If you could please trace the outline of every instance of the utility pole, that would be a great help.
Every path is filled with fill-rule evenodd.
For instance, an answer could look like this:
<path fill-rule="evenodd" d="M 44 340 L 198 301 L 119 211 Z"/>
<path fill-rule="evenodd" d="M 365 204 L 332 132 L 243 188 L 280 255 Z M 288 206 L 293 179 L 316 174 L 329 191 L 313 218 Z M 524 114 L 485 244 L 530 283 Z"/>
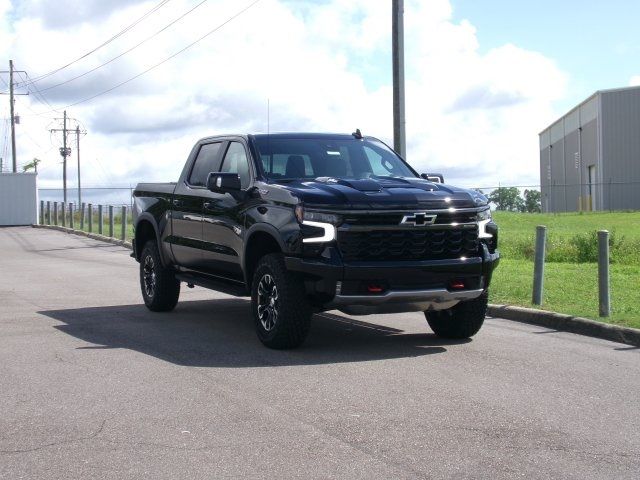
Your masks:
<path fill-rule="evenodd" d="M 16 149 L 15 132 L 15 125 L 14 102 L 14 92 L 13 69 L 13 62 L 11 59 L 9 62 L 10 75 L 9 80 L 10 94 L 10 106 L 11 128 L 12 157 L 13 165 L 13 172 L 16 173 L 17 171 Z"/>
<path fill-rule="evenodd" d="M 59 151 L 63 159 L 63 190 L 64 202 L 67 203 L 67 157 L 71 155 L 71 149 L 67 147 L 67 116 L 66 109 L 63 113 L 63 129 L 50 129 L 51 132 L 63 132 L 63 147 L 60 148 Z"/>
<path fill-rule="evenodd" d="M 67 168 L 66 158 L 70 152 L 67 148 L 67 130 L 66 128 L 67 120 L 66 109 L 63 113 L 63 149 L 61 152 L 63 159 L 63 190 L 65 206 L 67 203 L 67 173 L 66 166 Z"/>
<path fill-rule="evenodd" d="M 406 159 L 405 106 L 404 54 L 404 0 L 392 0 L 392 52 L 393 74 L 393 109 L 394 131 L 394 149 L 400 156 Z"/>
<path fill-rule="evenodd" d="M 27 73 L 24 71 L 18 71 L 14 70 L 13 65 L 13 61 L 9 59 L 9 71 L 4 71 L 0 73 L 9 73 L 9 98 L 10 106 L 11 128 L 12 159 L 13 165 L 13 172 L 16 173 L 17 171 L 16 147 L 15 130 L 15 121 L 16 119 L 14 111 L 14 95 L 27 95 L 29 94 L 14 94 L 14 84 L 13 77 L 14 73 Z"/>
<path fill-rule="evenodd" d="M 78 208 L 80 208 L 81 202 L 81 177 L 80 154 L 80 133 L 79 124 L 76 127 L 76 134 L 77 156 L 77 177 L 78 199 Z"/>
<path fill-rule="evenodd" d="M 82 205 L 81 182 L 81 174 L 80 151 L 80 135 L 88 133 L 84 130 L 80 130 L 79 124 L 77 125 L 75 130 L 72 130 L 71 133 L 76 135 L 76 141 L 77 163 L 77 177 L 78 199 L 78 206 Z"/>

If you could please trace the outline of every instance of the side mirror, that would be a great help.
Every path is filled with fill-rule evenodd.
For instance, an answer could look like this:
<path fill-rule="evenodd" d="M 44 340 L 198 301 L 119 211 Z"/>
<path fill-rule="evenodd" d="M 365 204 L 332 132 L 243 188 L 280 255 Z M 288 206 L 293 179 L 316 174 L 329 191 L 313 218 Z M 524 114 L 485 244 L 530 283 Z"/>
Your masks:
<path fill-rule="evenodd" d="M 207 179 L 207 189 L 215 193 L 224 193 L 236 191 L 241 191 L 241 183 L 239 175 L 235 173 L 229 173 L 211 172 Z"/>
<path fill-rule="evenodd" d="M 444 183 L 444 179 L 443 174 L 437 173 L 424 173 L 420 175 L 423 179 L 427 180 L 433 183 Z"/>

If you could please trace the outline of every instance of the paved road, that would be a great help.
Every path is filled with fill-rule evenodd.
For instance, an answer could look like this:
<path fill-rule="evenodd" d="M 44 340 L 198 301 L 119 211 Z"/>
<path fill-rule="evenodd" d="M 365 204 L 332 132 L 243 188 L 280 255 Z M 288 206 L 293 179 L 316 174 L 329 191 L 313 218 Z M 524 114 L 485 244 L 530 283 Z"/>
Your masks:
<path fill-rule="evenodd" d="M 254 335 L 246 301 L 199 289 L 184 290 L 178 308 L 170 314 L 151 314 L 141 304 L 137 281 L 137 266 L 124 248 L 58 232 L 25 228 L 2 228 L 0 236 L 0 478 L 96 479 L 345 478 L 377 479 L 432 478 L 640 478 L 640 349 L 492 318 L 471 342 L 445 342 L 434 337 L 420 314 L 352 318 L 339 314 L 317 315 L 307 344 L 297 351 L 281 352 L 264 349 Z"/>

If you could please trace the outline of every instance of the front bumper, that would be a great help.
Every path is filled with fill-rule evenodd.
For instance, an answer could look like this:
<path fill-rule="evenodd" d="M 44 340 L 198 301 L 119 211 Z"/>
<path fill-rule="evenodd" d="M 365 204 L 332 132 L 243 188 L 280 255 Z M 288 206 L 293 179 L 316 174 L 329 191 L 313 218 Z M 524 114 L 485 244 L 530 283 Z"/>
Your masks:
<path fill-rule="evenodd" d="M 481 256 L 460 259 L 380 262 L 342 262 L 340 255 L 332 247 L 327 248 L 322 257 L 312 258 L 286 257 L 285 262 L 288 270 L 304 274 L 307 293 L 315 300 L 315 304 L 323 310 L 336 309 L 352 314 L 391 313 L 447 309 L 462 301 L 479 297 L 489 286 L 493 271 L 499 263 L 499 253 L 490 253 L 485 245 L 481 243 Z M 453 282 L 462 283 L 464 288 L 451 288 Z M 368 289 L 375 285 L 375 294 Z"/>

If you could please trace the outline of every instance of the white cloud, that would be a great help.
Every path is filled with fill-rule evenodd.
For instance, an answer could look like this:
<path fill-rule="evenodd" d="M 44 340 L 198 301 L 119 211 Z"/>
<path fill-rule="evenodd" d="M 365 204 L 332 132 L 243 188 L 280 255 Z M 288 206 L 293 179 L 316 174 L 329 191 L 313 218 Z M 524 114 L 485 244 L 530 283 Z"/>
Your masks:
<path fill-rule="evenodd" d="M 333 0 L 316 4 L 276 0 L 264 0 L 191 49 L 144 76 L 94 100 L 67 109 L 71 116 L 81 119 L 89 134 L 82 139 L 84 185 L 111 184 L 126 185 L 142 180 L 175 180 L 196 138 L 223 132 L 267 131 L 267 102 L 270 102 L 270 131 L 302 130 L 348 132 L 358 129 L 392 143 L 390 28 L 390 5 L 386 2 Z M 538 132 L 556 116 L 552 103 L 564 95 L 566 77 L 553 62 L 540 54 L 508 44 L 481 54 L 475 28 L 468 21 L 453 23 L 448 0 L 409 1 L 405 4 L 408 159 L 419 170 L 442 171 L 450 181 L 479 186 L 538 183 Z M 103 2 L 84 2 L 76 17 L 66 19 L 74 28 L 54 29 L 55 11 L 37 10 L 38 0 L 22 2 L 22 16 L 12 17 L 7 0 L 0 0 L 1 21 L 12 27 L 3 34 L 8 41 L 0 43 L 0 59 L 13 58 L 17 67 L 37 76 L 85 53 L 152 8 L 157 2 L 121 2 L 117 11 L 106 11 Z M 182 21 L 120 59 L 72 83 L 42 92 L 58 108 L 96 94 L 154 65 L 212 29 L 242 8 L 235 0 L 210 0 Z M 51 113 L 44 117 L 30 114 L 47 110 L 31 96 L 19 99 L 17 105 L 24 119 L 19 128 L 19 152 L 21 164 L 36 156 L 43 158 L 41 184 L 60 185 L 60 173 L 57 137 L 50 141 Z M 134 29 L 82 61 L 38 83 L 41 89 L 87 71 L 146 38 L 195 5 L 195 1 L 173 0 Z M 72 0 L 65 11 L 74 12 Z"/>
<path fill-rule="evenodd" d="M 629 82 L 629 86 L 640 86 L 640 75 L 636 75 L 631 78 Z"/>

